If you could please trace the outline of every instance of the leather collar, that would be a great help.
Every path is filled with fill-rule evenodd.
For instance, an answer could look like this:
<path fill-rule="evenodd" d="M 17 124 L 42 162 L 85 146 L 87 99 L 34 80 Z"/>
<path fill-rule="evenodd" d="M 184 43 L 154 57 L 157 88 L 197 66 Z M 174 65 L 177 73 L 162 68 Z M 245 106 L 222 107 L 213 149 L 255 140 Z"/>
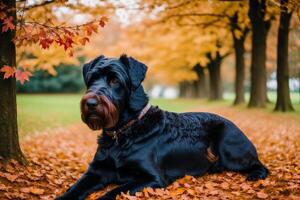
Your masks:
<path fill-rule="evenodd" d="M 123 126 L 116 130 L 105 130 L 105 133 L 109 136 L 116 140 L 117 140 L 119 136 L 122 132 L 128 128 L 137 121 L 141 119 L 149 110 L 151 106 L 151 105 L 149 102 L 142 110 L 139 114 L 139 116 L 135 119 L 130 120 L 130 121 Z"/>

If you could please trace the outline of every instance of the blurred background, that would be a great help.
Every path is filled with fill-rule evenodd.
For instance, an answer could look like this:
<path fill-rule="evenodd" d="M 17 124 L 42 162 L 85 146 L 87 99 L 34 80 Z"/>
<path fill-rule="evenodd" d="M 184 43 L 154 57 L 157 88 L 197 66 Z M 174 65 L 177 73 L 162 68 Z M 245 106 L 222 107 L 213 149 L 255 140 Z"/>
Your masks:
<path fill-rule="evenodd" d="M 83 64 L 102 54 L 108 57 L 118 57 L 124 53 L 139 60 L 148 66 L 148 72 L 144 84 L 152 103 L 160 106 L 165 109 L 180 112 L 191 110 L 199 105 L 210 106 L 236 106 L 236 109 L 257 108 L 264 109 L 268 112 L 279 111 L 294 111 L 293 114 L 300 115 L 300 48 L 299 3 L 295 1 L 282 7 L 279 1 L 267 1 L 263 11 L 256 5 L 252 5 L 247 1 L 206 1 L 188 0 L 170 1 L 151 0 L 91 1 L 86 0 L 78 1 L 73 0 L 56 7 L 50 4 L 27 12 L 26 15 L 34 17 L 49 13 L 57 21 L 63 21 L 70 24 L 77 24 L 84 23 L 100 15 L 108 17 L 108 23 L 99 31 L 91 36 L 88 43 L 75 48 L 72 57 L 65 53 L 63 49 L 53 46 L 47 49 L 36 48 L 35 45 L 17 48 L 17 61 L 19 66 L 33 66 L 35 70 L 30 80 L 23 85 L 18 83 L 17 88 L 18 112 L 20 132 L 21 137 L 27 133 L 58 127 L 80 122 L 79 100 L 85 89 L 81 72 Z M 279 43 L 279 33 L 283 23 L 280 19 L 281 12 L 286 9 L 286 14 L 293 13 L 290 17 L 288 27 L 288 54 L 286 54 L 284 43 Z M 278 60 L 279 56 L 286 58 L 285 71 L 280 72 L 285 78 L 281 83 L 285 82 L 284 90 L 278 91 Z M 282 110 L 278 104 L 278 93 L 285 101 Z M 260 11 L 262 16 L 260 20 L 255 18 L 255 11 Z M 265 30 L 259 33 L 261 23 Z M 26 5 L 37 3 L 33 0 Z"/>

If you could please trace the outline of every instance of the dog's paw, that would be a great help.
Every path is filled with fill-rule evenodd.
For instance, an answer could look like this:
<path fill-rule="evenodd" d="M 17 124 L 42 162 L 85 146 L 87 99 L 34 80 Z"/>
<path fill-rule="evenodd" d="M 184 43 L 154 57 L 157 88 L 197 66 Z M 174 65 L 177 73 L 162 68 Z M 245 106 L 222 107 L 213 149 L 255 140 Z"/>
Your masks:
<path fill-rule="evenodd" d="M 268 174 L 264 171 L 259 170 L 255 170 L 248 174 L 247 179 L 249 181 L 256 181 L 261 179 L 265 179 L 267 175 Z"/>

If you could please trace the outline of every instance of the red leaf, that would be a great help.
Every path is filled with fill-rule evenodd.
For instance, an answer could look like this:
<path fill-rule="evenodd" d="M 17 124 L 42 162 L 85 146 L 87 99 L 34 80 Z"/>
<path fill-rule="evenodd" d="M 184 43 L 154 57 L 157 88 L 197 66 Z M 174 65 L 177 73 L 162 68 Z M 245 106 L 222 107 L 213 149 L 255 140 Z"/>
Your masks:
<path fill-rule="evenodd" d="M 74 43 L 73 39 L 70 37 L 66 37 L 64 45 L 64 49 L 67 50 L 68 48 L 72 48 L 72 44 Z"/>
<path fill-rule="evenodd" d="M 0 72 L 4 72 L 5 74 L 4 75 L 4 79 L 6 79 L 14 76 L 15 70 L 13 67 L 6 65 L 4 65 L 0 70 Z"/>
<path fill-rule="evenodd" d="M 64 48 L 65 52 L 68 48 L 72 48 L 74 46 L 72 46 L 74 42 L 72 38 L 67 36 L 64 36 L 63 40 L 62 38 L 58 38 L 58 40 L 56 40 L 57 44 L 61 45 L 59 46 L 64 46 Z"/>
<path fill-rule="evenodd" d="M 54 41 L 52 39 L 44 38 L 42 39 L 40 39 L 40 45 L 41 45 L 43 49 L 48 49 L 52 43 Z"/>
<path fill-rule="evenodd" d="M 10 28 L 10 30 L 14 30 L 15 29 L 15 25 L 13 23 L 14 20 L 12 16 L 8 17 L 10 18 L 5 18 L 3 21 L 2 32 L 7 32 Z"/>
<path fill-rule="evenodd" d="M 16 76 L 15 74 L 17 80 L 19 80 L 22 85 L 23 85 L 25 81 L 29 81 L 29 77 L 32 76 L 32 73 L 28 71 L 17 70 L 16 72 Z"/>

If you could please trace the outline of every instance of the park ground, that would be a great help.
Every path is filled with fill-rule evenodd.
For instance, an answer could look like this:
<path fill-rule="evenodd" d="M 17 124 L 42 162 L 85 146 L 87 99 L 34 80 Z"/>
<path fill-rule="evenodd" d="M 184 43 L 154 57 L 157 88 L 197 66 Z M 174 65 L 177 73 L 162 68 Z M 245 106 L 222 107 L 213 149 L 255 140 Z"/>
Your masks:
<path fill-rule="evenodd" d="M 135 197 L 124 194 L 118 199 L 252 199 L 300 199 L 300 111 L 299 100 L 295 98 L 297 113 L 276 113 L 272 111 L 273 104 L 269 104 L 267 109 L 247 109 L 246 106 L 232 107 L 231 100 L 227 100 L 215 102 L 208 102 L 204 100 L 190 99 L 177 99 L 173 100 L 159 99 L 151 100 L 152 104 L 158 105 L 164 109 L 178 112 L 189 111 L 201 111 L 217 113 L 230 119 L 239 126 L 256 146 L 261 160 L 268 167 L 271 172 L 267 179 L 255 182 L 246 181 L 244 176 L 233 172 L 225 172 L 220 174 L 206 175 L 202 177 L 195 177 L 187 176 L 178 180 L 165 189 L 156 189 L 146 188 L 143 192 L 137 193 Z M 86 169 L 96 149 L 96 139 L 99 132 L 93 132 L 80 122 L 79 105 L 80 95 L 18 95 L 18 111 L 21 145 L 29 164 L 25 167 L 13 161 L 6 165 L 0 165 L 0 199 L 52 199 L 57 195 L 62 193 L 71 184 L 75 182 Z M 109 186 L 96 194 L 90 196 L 90 199 L 94 199 L 113 187 Z"/>

